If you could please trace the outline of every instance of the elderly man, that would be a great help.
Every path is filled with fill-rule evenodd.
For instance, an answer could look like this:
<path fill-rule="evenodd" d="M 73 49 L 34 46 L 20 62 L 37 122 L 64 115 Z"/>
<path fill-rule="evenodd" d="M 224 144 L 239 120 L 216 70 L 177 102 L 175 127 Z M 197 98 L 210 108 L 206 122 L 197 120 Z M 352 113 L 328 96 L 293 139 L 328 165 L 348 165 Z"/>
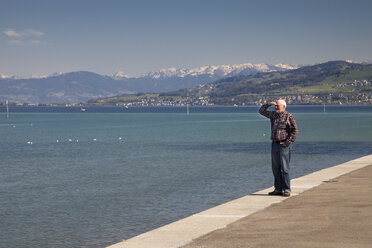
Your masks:
<path fill-rule="evenodd" d="M 289 166 L 291 155 L 291 145 L 295 140 L 298 134 L 298 128 L 295 119 L 292 114 L 286 111 L 286 103 L 283 99 L 276 102 L 272 102 L 263 105 L 259 110 L 260 114 L 270 119 L 271 123 L 271 132 L 272 148 L 271 152 L 272 164 L 272 169 L 274 177 L 274 191 L 270 192 L 269 195 L 280 195 L 288 197 L 291 191 L 290 182 L 290 166 Z M 275 111 L 269 111 L 266 109 L 275 104 Z"/>

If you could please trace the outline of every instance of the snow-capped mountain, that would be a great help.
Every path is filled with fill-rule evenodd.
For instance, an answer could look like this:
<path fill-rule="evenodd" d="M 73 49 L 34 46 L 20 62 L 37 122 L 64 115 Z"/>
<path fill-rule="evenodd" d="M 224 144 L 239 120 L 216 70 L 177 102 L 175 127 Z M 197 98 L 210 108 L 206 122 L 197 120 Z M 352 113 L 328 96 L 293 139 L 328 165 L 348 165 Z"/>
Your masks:
<path fill-rule="evenodd" d="M 164 79 L 174 77 L 182 77 L 197 76 L 206 75 L 220 77 L 226 77 L 240 75 L 249 75 L 253 73 L 264 72 L 279 71 L 297 69 L 298 67 L 297 65 L 285 64 L 281 64 L 271 65 L 262 63 L 260 64 L 244 63 L 246 64 L 223 65 L 219 66 L 209 65 L 191 69 L 179 69 L 173 68 L 163 69 L 143 74 L 139 77 L 151 78 L 156 79 Z"/>
<path fill-rule="evenodd" d="M 138 77 L 130 77 L 122 72 L 116 73 L 112 78 L 117 81 L 125 81 L 126 90 L 133 92 L 161 92 L 172 91 L 184 88 L 191 88 L 227 77 L 246 75 L 249 75 L 262 72 L 281 71 L 289 70 L 298 68 L 297 65 L 282 64 L 272 65 L 264 63 L 260 64 L 244 63 L 246 64 L 222 65 L 220 66 L 210 65 L 189 69 L 179 69 L 173 68 L 163 69 L 146 73 Z"/>
<path fill-rule="evenodd" d="M 346 62 L 350 63 L 354 63 L 366 65 L 372 64 L 372 61 L 370 60 L 356 61 L 350 60 L 346 60 Z"/>
<path fill-rule="evenodd" d="M 122 71 L 121 71 L 117 72 L 117 73 L 113 75 L 113 79 L 118 80 L 130 78 L 128 74 L 126 74 Z"/>
<path fill-rule="evenodd" d="M 47 75 L 34 75 L 18 76 L 10 76 L 0 73 L 0 79 L 37 79 L 50 77 Z"/>

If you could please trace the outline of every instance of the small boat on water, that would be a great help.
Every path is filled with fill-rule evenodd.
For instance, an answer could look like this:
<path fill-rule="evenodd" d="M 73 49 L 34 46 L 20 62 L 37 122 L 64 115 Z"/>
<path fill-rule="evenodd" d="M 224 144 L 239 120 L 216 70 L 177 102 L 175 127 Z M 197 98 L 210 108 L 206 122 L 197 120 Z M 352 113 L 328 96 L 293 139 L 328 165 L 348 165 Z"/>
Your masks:
<path fill-rule="evenodd" d="M 87 110 L 85 108 L 81 108 L 81 111 L 84 112 Z"/>

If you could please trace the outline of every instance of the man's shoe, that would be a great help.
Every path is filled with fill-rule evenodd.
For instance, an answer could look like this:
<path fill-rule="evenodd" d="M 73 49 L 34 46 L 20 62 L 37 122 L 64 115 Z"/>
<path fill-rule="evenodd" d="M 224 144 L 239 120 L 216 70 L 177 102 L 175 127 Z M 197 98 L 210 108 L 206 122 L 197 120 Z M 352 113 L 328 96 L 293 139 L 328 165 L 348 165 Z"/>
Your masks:
<path fill-rule="evenodd" d="M 284 197 L 288 197 L 292 194 L 290 192 L 286 191 L 282 194 Z"/>
<path fill-rule="evenodd" d="M 283 195 L 282 191 L 276 190 L 273 191 L 268 193 L 270 195 L 281 195 L 279 196 Z"/>

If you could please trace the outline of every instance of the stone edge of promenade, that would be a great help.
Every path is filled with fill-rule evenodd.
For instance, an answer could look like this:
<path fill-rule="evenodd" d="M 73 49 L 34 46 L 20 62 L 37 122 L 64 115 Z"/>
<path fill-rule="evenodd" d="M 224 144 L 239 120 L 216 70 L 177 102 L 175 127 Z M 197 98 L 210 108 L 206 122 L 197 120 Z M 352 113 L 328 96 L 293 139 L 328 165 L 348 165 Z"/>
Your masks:
<path fill-rule="evenodd" d="M 185 218 L 134 237 L 116 244 L 109 246 L 109 248 L 174 248 L 183 246 L 189 243 L 193 240 L 215 230 L 223 228 L 232 223 L 256 212 L 264 209 L 273 204 L 278 203 L 288 198 L 278 196 L 262 197 L 274 188 L 271 187 L 220 205 Z M 356 159 L 303 176 L 292 180 L 292 197 L 317 186 L 323 183 L 350 172 L 372 164 L 372 155 L 369 155 Z"/>

